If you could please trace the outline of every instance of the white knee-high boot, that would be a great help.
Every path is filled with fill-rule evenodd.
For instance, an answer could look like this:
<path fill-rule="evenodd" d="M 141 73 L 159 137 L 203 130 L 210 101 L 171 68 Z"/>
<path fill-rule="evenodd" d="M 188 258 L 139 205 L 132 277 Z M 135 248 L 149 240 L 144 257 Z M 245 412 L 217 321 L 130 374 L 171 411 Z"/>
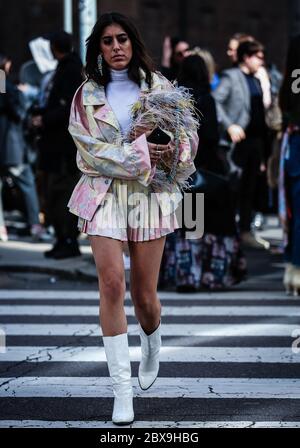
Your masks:
<path fill-rule="evenodd" d="M 149 335 L 146 334 L 140 324 L 139 325 L 140 336 L 141 342 L 141 349 L 142 357 L 141 362 L 139 366 L 138 375 L 139 382 L 141 389 L 145 390 L 149 389 L 154 382 L 157 377 L 159 369 L 159 356 L 161 344 L 161 320 L 159 325 L 154 332 Z"/>
<path fill-rule="evenodd" d="M 112 382 L 114 397 L 114 402 L 112 418 L 113 423 L 121 425 L 129 424 L 134 421 L 133 400 L 133 392 L 131 378 L 131 368 L 127 333 L 123 333 L 115 336 L 103 336 L 103 340 L 107 361 L 109 372 Z"/>
<path fill-rule="evenodd" d="M 285 268 L 284 276 L 283 281 L 286 291 L 287 294 L 289 294 L 292 292 L 293 286 L 294 267 L 291 263 L 286 263 Z"/>
<path fill-rule="evenodd" d="M 300 294 L 300 268 L 295 266 L 294 269 L 292 282 L 292 286 L 294 291 L 294 296 L 299 296 Z"/>

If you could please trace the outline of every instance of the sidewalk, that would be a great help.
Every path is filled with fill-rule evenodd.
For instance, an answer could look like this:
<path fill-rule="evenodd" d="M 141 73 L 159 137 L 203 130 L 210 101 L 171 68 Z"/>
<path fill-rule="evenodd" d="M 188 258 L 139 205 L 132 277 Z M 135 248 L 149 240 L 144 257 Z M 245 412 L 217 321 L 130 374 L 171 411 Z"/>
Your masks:
<path fill-rule="evenodd" d="M 52 248 L 52 244 L 48 243 L 33 243 L 29 237 L 18 238 L 7 242 L 0 242 L 0 271 L 13 272 L 26 272 L 45 273 L 60 277 L 67 280 L 73 280 L 73 279 L 86 281 L 97 280 L 97 275 L 91 249 L 87 240 L 80 240 L 80 249 L 83 255 L 79 257 L 75 257 L 61 260 L 57 260 L 50 258 L 45 258 L 43 252 Z"/>
<path fill-rule="evenodd" d="M 97 281 L 97 275 L 91 249 L 88 240 L 84 238 L 80 238 L 80 248 L 83 255 L 80 257 L 69 258 L 64 260 L 57 260 L 45 258 L 43 252 L 51 248 L 53 244 L 47 243 L 33 243 L 30 237 L 13 237 L 7 242 L 0 241 L 0 271 L 5 272 L 20 272 L 45 273 L 68 280 Z M 269 217 L 264 230 L 256 234 L 271 244 L 271 251 L 279 249 L 282 239 L 282 231 L 278 226 L 278 221 L 276 217 Z M 129 281 L 129 270 L 126 270 L 126 280 Z"/>

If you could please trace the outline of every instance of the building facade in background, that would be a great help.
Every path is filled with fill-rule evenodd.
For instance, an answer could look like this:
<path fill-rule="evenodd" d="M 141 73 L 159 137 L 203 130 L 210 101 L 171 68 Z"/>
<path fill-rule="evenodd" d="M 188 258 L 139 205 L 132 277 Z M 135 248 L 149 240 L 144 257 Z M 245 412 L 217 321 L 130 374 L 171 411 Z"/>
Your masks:
<path fill-rule="evenodd" d="M 228 63 L 226 55 L 226 48 L 228 39 L 234 32 L 246 32 L 254 35 L 266 45 L 268 61 L 276 63 L 282 70 L 284 65 L 289 36 L 300 33 L 300 0 L 250 0 L 246 2 L 234 0 L 97 0 L 98 14 L 114 10 L 126 14 L 134 19 L 141 31 L 148 48 L 155 60 L 159 65 L 161 54 L 162 42 L 165 35 L 180 36 L 187 40 L 190 44 L 208 48 L 214 55 L 219 67 L 225 67 Z M 16 72 L 22 63 L 31 58 L 28 46 L 29 40 L 55 30 L 63 28 L 63 0 L 6 0 L 0 0 L 0 51 L 8 53 L 13 59 Z M 79 20 L 78 13 L 77 0 L 73 0 L 73 22 L 75 47 L 79 49 L 78 24 Z"/>

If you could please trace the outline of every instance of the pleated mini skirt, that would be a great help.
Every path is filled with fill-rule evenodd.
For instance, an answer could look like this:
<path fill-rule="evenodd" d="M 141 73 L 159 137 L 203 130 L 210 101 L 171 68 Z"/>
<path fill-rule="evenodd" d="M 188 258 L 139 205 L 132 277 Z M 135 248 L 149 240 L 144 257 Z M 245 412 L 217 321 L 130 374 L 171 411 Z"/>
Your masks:
<path fill-rule="evenodd" d="M 155 194 L 151 186 L 144 186 L 135 180 L 114 179 L 96 211 L 91 222 L 79 217 L 78 224 L 78 228 L 80 232 L 90 235 L 104 236 L 122 241 L 132 241 L 139 242 L 152 240 L 160 238 L 172 232 L 179 227 L 175 211 L 167 216 L 163 216 Z"/>

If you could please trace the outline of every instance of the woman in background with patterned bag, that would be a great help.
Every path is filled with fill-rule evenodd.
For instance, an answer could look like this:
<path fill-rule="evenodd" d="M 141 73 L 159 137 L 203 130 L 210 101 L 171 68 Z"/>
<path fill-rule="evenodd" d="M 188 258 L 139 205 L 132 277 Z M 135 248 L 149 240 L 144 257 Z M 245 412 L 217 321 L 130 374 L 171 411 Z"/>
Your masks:
<path fill-rule="evenodd" d="M 178 81 L 182 85 L 192 90 L 197 107 L 201 114 L 201 125 L 198 132 L 199 138 L 199 150 L 194 161 L 198 175 L 193 178 L 194 186 L 193 190 L 204 193 L 204 236 L 199 239 L 185 239 L 185 229 L 178 229 L 172 234 L 167 236 L 160 277 L 160 287 L 165 288 L 175 285 L 178 292 L 193 292 L 202 288 L 206 288 L 211 290 L 227 287 L 240 282 L 246 276 L 246 261 L 241 250 L 235 219 L 235 210 L 233 198 L 223 161 L 218 154 L 218 126 L 215 103 L 210 91 L 209 74 L 204 60 L 197 52 L 193 52 L 183 61 L 182 68 Z M 195 183 L 199 176 L 204 181 L 196 187 Z"/>

